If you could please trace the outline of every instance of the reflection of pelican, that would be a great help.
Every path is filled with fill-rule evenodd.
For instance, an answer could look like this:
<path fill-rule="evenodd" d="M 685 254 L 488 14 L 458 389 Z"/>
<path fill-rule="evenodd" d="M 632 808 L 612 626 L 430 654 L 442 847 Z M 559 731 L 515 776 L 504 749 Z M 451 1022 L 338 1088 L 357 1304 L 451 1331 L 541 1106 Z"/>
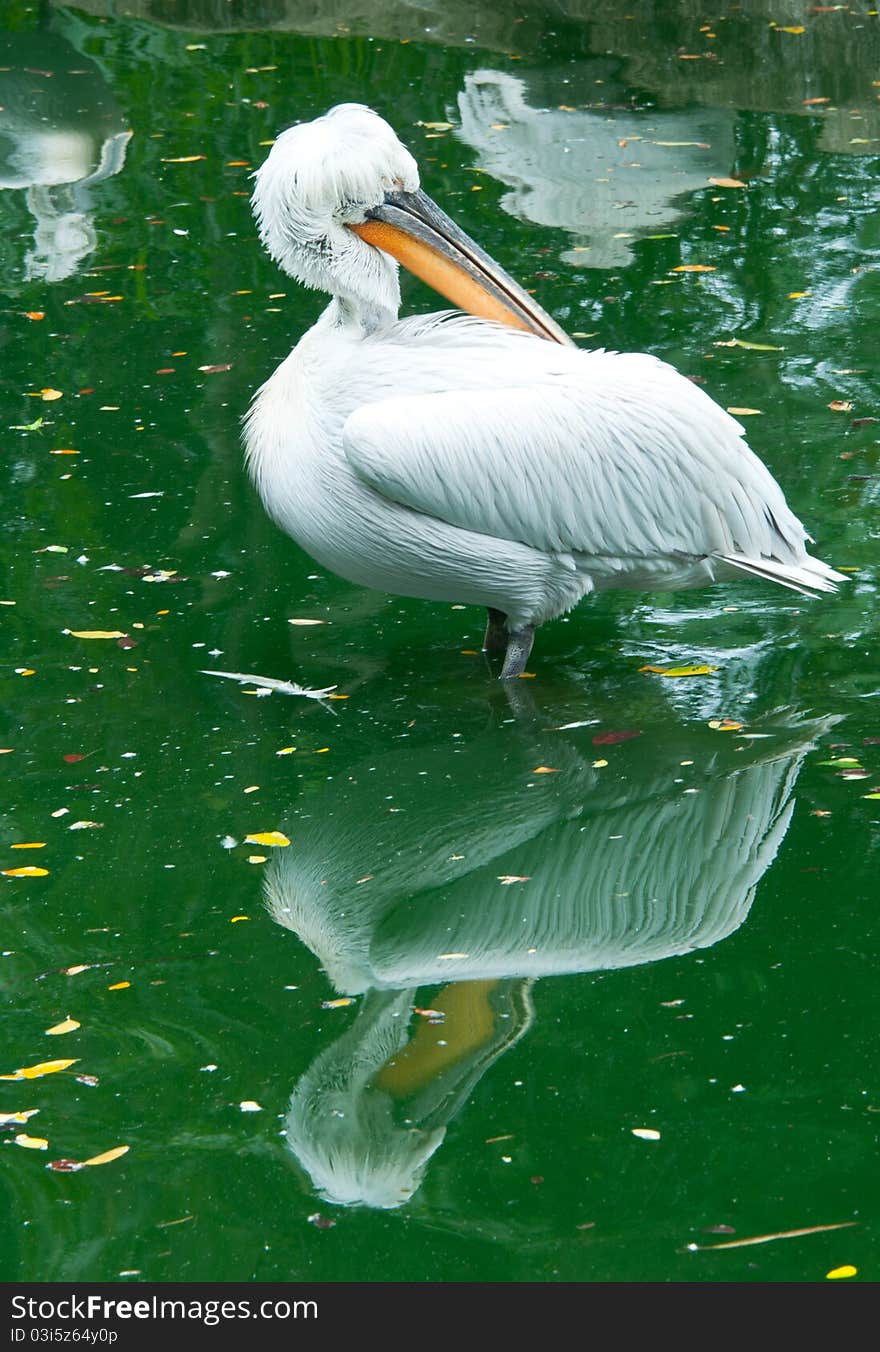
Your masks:
<path fill-rule="evenodd" d="M 636 965 L 710 946 L 737 930 L 749 912 L 758 883 L 775 857 L 793 811 L 793 789 L 805 752 L 832 720 L 772 729 L 774 735 L 738 748 L 699 726 L 650 736 L 608 755 L 609 765 L 595 766 L 560 735 L 503 729 L 458 750 L 397 751 L 352 770 L 351 779 L 289 824 L 294 845 L 274 859 L 264 879 L 269 912 L 310 946 L 340 994 L 366 995 L 348 1032 L 320 1054 L 294 1089 L 287 1118 L 288 1144 L 326 1198 L 333 1201 L 395 1207 L 412 1195 L 448 1124 L 488 1066 L 526 1031 L 533 1017 L 529 986 L 539 977 Z M 430 1009 L 415 1013 L 418 986 L 443 986 L 426 998 Z M 535 775 L 538 764 L 556 773 Z"/>
<path fill-rule="evenodd" d="M 249 464 L 266 507 L 279 523 L 321 563 L 348 578 L 386 591 L 488 607 L 487 648 L 505 649 L 504 677 L 522 674 L 538 624 L 565 611 L 592 590 L 615 587 L 675 590 L 746 572 L 807 592 L 832 590 L 840 575 L 805 553 L 805 533 L 768 471 L 741 439 L 742 428 L 689 381 L 652 356 L 577 351 L 549 316 L 420 191 L 416 163 L 382 118 L 359 105 L 342 105 L 316 121 L 284 131 L 257 174 L 254 204 L 265 246 L 287 273 L 334 296 L 331 305 L 261 390 L 249 414 L 247 436 Z M 435 315 L 400 321 L 396 257 L 477 318 Z"/>
<path fill-rule="evenodd" d="M 120 110 L 94 64 L 77 53 L 65 40 L 51 35 L 8 34 L 0 39 L 0 188 L 26 190 L 27 205 L 36 222 L 33 248 L 26 257 L 26 279 L 41 277 L 53 283 L 70 276 L 97 244 L 88 187 L 121 171 L 131 131 L 127 129 Z"/>
<path fill-rule="evenodd" d="M 510 213 L 545 227 L 558 227 L 572 233 L 574 247 L 562 257 L 575 266 L 614 268 L 631 260 L 631 241 L 637 234 L 665 230 L 681 218 L 680 195 L 706 188 L 710 175 L 727 175 L 734 158 L 733 115 L 729 110 L 650 111 L 583 110 L 534 107 L 527 102 L 525 82 L 504 72 L 481 70 L 467 74 L 458 101 L 460 137 L 478 153 L 480 165 L 510 188 L 501 203 Z"/>

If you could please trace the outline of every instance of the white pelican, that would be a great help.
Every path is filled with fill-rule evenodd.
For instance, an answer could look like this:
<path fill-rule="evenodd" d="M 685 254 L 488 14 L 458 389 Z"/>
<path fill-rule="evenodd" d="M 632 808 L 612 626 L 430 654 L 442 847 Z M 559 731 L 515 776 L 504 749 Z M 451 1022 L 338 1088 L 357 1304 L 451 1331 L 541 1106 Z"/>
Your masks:
<path fill-rule="evenodd" d="M 771 474 L 743 441 L 743 428 L 690 381 L 652 355 L 578 350 L 548 314 L 420 190 L 417 164 L 386 122 L 365 106 L 346 104 L 281 133 L 258 172 L 252 201 L 263 244 L 280 267 L 303 285 L 331 293 L 331 304 L 259 391 L 246 419 L 247 460 L 262 501 L 273 519 L 322 565 L 356 583 L 397 594 L 487 607 L 486 651 L 504 651 L 503 679 L 523 674 L 538 624 L 562 614 L 595 589 L 620 588 L 666 590 L 697 586 L 745 572 L 808 594 L 833 590 L 842 576 L 806 553 L 807 535 Z M 464 311 L 399 319 L 399 260 Z"/>

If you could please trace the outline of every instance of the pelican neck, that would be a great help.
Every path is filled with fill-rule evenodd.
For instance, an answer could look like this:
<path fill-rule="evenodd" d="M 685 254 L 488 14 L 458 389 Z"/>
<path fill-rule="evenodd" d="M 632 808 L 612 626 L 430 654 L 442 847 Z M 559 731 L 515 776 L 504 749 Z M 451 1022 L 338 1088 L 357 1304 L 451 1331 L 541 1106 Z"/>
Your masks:
<path fill-rule="evenodd" d="M 388 328 L 397 321 L 398 312 L 396 307 L 387 307 L 343 294 L 334 294 L 324 314 L 329 325 L 334 328 L 357 332 L 365 336 L 371 335 Z"/>

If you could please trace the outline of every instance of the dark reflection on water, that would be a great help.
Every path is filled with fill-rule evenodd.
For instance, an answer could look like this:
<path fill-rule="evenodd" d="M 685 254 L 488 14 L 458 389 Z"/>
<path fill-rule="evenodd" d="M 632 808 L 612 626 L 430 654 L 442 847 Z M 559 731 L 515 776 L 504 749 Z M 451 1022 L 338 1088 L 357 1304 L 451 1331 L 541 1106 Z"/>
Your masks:
<path fill-rule="evenodd" d="M 293 1090 L 286 1121 L 287 1142 L 327 1201 L 389 1208 L 409 1201 L 449 1124 L 492 1063 L 527 1031 L 535 1015 L 529 989 L 538 978 L 635 966 L 709 947 L 738 929 L 748 916 L 758 883 L 774 859 L 791 820 L 794 787 L 806 753 L 837 719 L 776 721 L 768 730 L 757 724 L 732 750 L 729 734 L 673 724 L 646 734 L 635 754 L 618 753 L 613 768 L 601 753 L 601 736 L 591 758 L 559 730 L 542 731 L 536 709 L 513 724 L 457 747 L 381 752 L 358 764 L 287 823 L 297 848 L 280 853 L 268 866 L 264 885 L 270 915 L 309 946 L 340 996 L 366 996 L 349 1031 L 321 1053 Z M 418 988 L 443 984 L 426 1011 L 417 1005 Z"/>

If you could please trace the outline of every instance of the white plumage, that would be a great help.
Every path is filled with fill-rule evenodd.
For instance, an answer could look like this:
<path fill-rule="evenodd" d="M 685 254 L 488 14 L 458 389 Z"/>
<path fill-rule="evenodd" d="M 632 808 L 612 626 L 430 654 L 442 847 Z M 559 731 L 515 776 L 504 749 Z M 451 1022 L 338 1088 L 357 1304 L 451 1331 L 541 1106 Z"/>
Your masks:
<path fill-rule="evenodd" d="M 320 564 L 352 581 L 396 594 L 486 606 L 491 614 L 486 647 L 506 647 L 504 677 L 522 673 L 536 626 L 564 612 L 591 591 L 609 588 L 678 589 L 751 573 L 806 593 L 833 591 L 840 575 L 806 553 L 806 533 L 771 474 L 745 444 L 742 427 L 691 382 L 652 355 L 576 350 L 539 307 L 420 192 L 414 161 L 381 117 L 358 105 L 342 105 L 316 121 L 282 133 L 257 175 L 253 202 L 265 245 L 279 264 L 302 283 L 330 291 L 332 304 L 258 393 L 246 422 L 247 456 L 255 482 L 269 514 Z M 382 242 L 410 263 L 410 236 L 416 237 L 414 270 L 431 281 L 434 259 L 442 266 L 435 283 L 448 297 L 513 324 L 451 312 L 400 320 L 397 266 Z"/>

